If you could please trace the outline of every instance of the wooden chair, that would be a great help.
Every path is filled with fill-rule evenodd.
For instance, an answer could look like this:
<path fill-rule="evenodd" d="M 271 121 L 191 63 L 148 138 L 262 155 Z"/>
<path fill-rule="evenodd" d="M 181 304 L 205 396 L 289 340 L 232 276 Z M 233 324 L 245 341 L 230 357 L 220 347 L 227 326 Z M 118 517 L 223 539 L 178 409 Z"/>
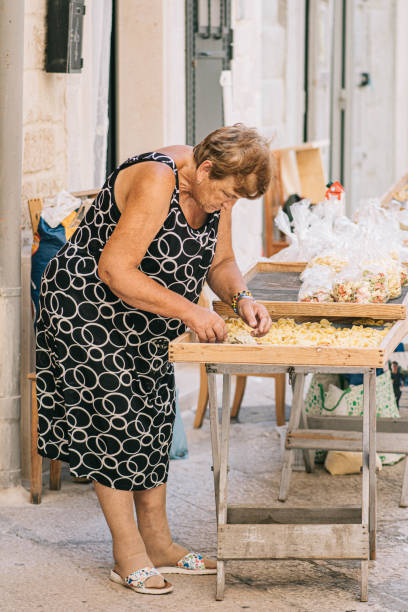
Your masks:
<path fill-rule="evenodd" d="M 397 202 L 401 196 L 397 195 L 399 192 L 408 192 L 408 172 L 406 172 L 397 182 L 392 185 L 382 197 L 380 201 L 383 207 L 388 208 L 392 201 L 395 197 L 396 194 L 397 196 Z M 405 198 L 405 194 L 401 197 Z"/>
<path fill-rule="evenodd" d="M 274 220 L 289 195 L 296 194 L 303 198 L 309 198 L 313 204 L 324 200 L 326 188 L 326 184 L 321 151 L 330 144 L 328 140 L 305 143 L 297 146 L 288 147 L 272 151 L 272 160 L 273 174 L 270 187 L 264 197 L 265 248 L 265 256 L 269 257 L 289 245 L 283 239 L 275 240 L 274 233 Z"/>
<path fill-rule="evenodd" d="M 28 200 L 28 206 L 32 228 L 33 234 L 37 233 L 38 226 L 40 219 L 43 206 L 43 198 L 33 198 Z M 100 190 L 95 189 L 91 190 L 72 193 L 73 196 L 79 198 L 83 199 L 90 198 L 95 198 L 99 191 Z"/>
<path fill-rule="evenodd" d="M 36 391 L 36 377 L 34 373 L 29 373 L 27 377 L 31 382 L 31 462 L 30 485 L 30 502 L 34 504 L 41 504 L 42 482 L 42 458 L 37 452 L 38 430 L 38 411 Z M 33 198 L 28 201 L 28 205 L 32 227 L 33 235 L 37 232 L 39 222 L 44 201 L 40 198 Z M 50 490 L 59 490 L 61 485 L 61 462 L 57 460 L 50 460 Z M 99 190 L 90 190 L 88 191 L 74 193 L 73 195 L 80 198 L 94 198 L 97 194 Z M 79 482 L 83 482 L 85 479 L 75 479 Z"/>
<path fill-rule="evenodd" d="M 275 378 L 275 399 L 276 421 L 277 426 L 285 425 L 285 402 L 286 380 L 285 374 L 261 374 L 256 376 Z M 200 428 L 203 422 L 208 401 L 208 381 L 205 368 L 205 364 L 200 364 L 200 384 L 199 395 L 194 423 L 194 428 Z M 236 376 L 236 386 L 231 411 L 231 418 L 235 418 L 238 416 L 247 382 L 247 376 Z"/>
<path fill-rule="evenodd" d="M 37 450 L 38 432 L 38 409 L 36 391 L 36 377 L 34 373 L 30 373 L 28 377 L 31 382 L 32 402 L 32 417 L 31 440 L 31 466 L 30 489 L 30 502 L 34 504 L 40 504 L 42 491 L 42 456 L 38 454 Z M 50 460 L 50 490 L 59 490 L 61 486 L 61 462 L 57 460 Z"/>

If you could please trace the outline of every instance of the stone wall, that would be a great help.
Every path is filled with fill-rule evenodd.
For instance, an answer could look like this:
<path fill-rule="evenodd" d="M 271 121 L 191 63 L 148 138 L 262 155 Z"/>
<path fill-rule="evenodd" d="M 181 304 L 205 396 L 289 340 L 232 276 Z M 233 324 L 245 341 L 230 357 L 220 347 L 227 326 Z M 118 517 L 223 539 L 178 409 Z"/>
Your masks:
<path fill-rule="evenodd" d="M 31 228 L 27 208 L 27 199 L 35 197 L 48 197 L 66 187 L 67 171 L 67 138 L 65 118 L 66 114 L 66 75 L 51 74 L 44 72 L 44 63 L 46 28 L 46 0 L 25 0 L 24 63 L 23 129 L 22 213 L 23 252 L 29 250 L 31 242 Z"/>
<path fill-rule="evenodd" d="M 78 191 L 96 188 L 102 185 L 105 177 L 105 158 L 107 123 L 107 97 L 110 41 L 111 0 L 98 0 L 97 4 L 88 3 L 83 25 L 83 46 L 84 68 L 80 74 L 58 74 L 44 72 L 47 0 L 25 0 L 24 61 L 22 213 L 23 254 L 29 253 L 32 233 L 27 208 L 27 200 L 34 197 L 51 197 L 61 190 Z"/>

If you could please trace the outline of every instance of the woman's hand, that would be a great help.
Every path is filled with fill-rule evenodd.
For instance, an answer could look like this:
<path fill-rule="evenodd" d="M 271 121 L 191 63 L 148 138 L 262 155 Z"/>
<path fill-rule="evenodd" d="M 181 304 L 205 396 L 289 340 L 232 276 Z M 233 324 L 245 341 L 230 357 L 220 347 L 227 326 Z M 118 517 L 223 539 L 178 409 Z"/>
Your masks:
<path fill-rule="evenodd" d="M 243 319 L 243 321 L 253 328 L 251 335 L 257 337 L 262 337 L 268 332 L 271 326 L 272 322 L 268 313 L 268 312 L 264 306 L 249 298 L 241 298 L 238 303 L 237 307 L 239 316 Z"/>
<path fill-rule="evenodd" d="M 205 308 L 196 305 L 191 307 L 189 314 L 184 320 L 184 323 L 197 334 L 200 342 L 223 342 L 227 340 L 227 329 L 224 320 L 217 314 Z"/>

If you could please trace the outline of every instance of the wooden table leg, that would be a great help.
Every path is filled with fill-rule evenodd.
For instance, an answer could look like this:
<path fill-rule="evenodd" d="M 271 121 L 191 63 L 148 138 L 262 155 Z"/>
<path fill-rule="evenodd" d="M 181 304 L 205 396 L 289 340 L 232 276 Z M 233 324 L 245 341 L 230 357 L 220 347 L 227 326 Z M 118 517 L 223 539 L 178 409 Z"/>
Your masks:
<path fill-rule="evenodd" d="M 303 450 L 303 457 L 305 468 L 307 473 L 311 473 L 314 471 L 315 463 L 315 449 L 311 450 Z M 304 398 L 302 395 L 301 402 L 301 427 L 304 429 L 308 429 L 308 417 L 305 408 L 304 402 Z"/>
<path fill-rule="evenodd" d="M 400 507 L 408 507 L 408 454 L 405 458 L 405 464 L 404 471 L 402 488 L 400 502 Z"/>
<path fill-rule="evenodd" d="M 368 561 L 361 561 L 361 588 L 360 601 L 363 602 L 367 602 L 368 600 Z"/>
<path fill-rule="evenodd" d="M 315 464 L 314 462 L 315 450 L 312 450 L 303 450 L 303 458 L 305 466 L 306 473 L 313 473 Z M 307 416 L 304 410 L 304 402 L 302 397 L 302 400 L 301 425 L 302 429 L 308 429 Z"/>
<path fill-rule="evenodd" d="M 369 522 L 369 508 L 370 504 L 369 487 L 369 465 L 370 443 L 370 436 L 369 432 L 370 424 L 370 417 L 369 413 L 370 405 L 369 389 L 370 377 L 369 373 L 364 373 L 363 386 L 364 393 L 363 398 L 363 422 L 362 445 L 363 449 L 362 456 L 362 525 L 368 528 Z M 360 598 L 362 602 L 367 601 L 368 597 L 368 560 L 362 560 L 361 565 L 361 589 Z"/>
<path fill-rule="evenodd" d="M 230 405 L 231 375 L 223 374 L 223 381 L 222 414 L 220 449 L 220 467 L 219 490 L 218 527 L 225 525 L 227 521 L 227 491 L 228 469 L 229 440 L 230 422 Z M 223 600 L 225 587 L 225 562 L 219 559 L 217 551 L 217 576 L 216 601 Z"/>
<path fill-rule="evenodd" d="M 299 427 L 302 411 L 305 376 L 304 374 L 296 374 L 295 377 L 293 399 L 290 417 L 288 425 L 288 434 Z M 289 488 L 292 469 L 294 450 L 292 449 L 285 448 L 283 460 L 283 465 L 281 473 L 280 489 L 278 499 L 280 501 L 286 501 Z"/>
<path fill-rule="evenodd" d="M 208 378 L 209 404 L 211 441 L 212 447 L 213 466 L 214 488 L 215 495 L 216 515 L 218 521 L 219 491 L 219 481 L 220 459 L 219 421 L 217 400 L 216 381 L 216 375 L 209 373 Z"/>
<path fill-rule="evenodd" d="M 38 411 L 36 391 L 36 381 L 31 379 L 32 399 L 32 413 L 31 436 L 31 466 L 30 489 L 30 502 L 34 504 L 41 504 L 42 480 L 42 458 L 37 452 L 38 430 L 37 432 L 38 424 Z"/>
<path fill-rule="evenodd" d="M 281 426 L 285 425 L 286 421 L 285 416 L 285 402 L 286 380 L 286 376 L 283 372 L 283 374 L 277 374 L 274 376 L 275 380 L 275 395 L 276 425 Z"/>
<path fill-rule="evenodd" d="M 233 402 L 231 412 L 231 418 L 235 418 L 238 416 L 242 401 L 246 386 L 247 380 L 247 376 L 243 375 L 244 376 L 238 375 L 236 377 L 236 384 Z"/>
<path fill-rule="evenodd" d="M 61 486 L 61 461 L 57 460 L 50 460 L 50 490 L 60 490 Z"/>
<path fill-rule="evenodd" d="M 193 428 L 199 428 L 202 426 L 209 397 L 208 395 L 207 372 L 206 374 L 205 364 L 200 364 L 200 383 L 199 394 L 195 417 Z"/>
<path fill-rule="evenodd" d="M 370 545 L 370 560 L 376 560 L 376 554 L 376 494 L 376 374 L 375 370 L 369 374 L 369 462 L 369 523 Z"/>

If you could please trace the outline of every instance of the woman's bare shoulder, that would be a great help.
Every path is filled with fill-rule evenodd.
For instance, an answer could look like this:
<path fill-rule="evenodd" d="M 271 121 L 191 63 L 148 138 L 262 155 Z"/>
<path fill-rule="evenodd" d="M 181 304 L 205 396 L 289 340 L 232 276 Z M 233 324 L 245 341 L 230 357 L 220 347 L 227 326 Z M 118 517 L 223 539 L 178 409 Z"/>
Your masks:
<path fill-rule="evenodd" d="M 190 165 L 193 158 L 193 147 L 186 145 L 173 145 L 171 146 L 167 146 L 157 150 L 157 152 L 161 153 L 170 157 L 174 162 L 179 172 L 183 167 Z"/>
<path fill-rule="evenodd" d="M 173 159 L 177 157 L 183 158 L 181 157 L 191 156 L 193 151 L 193 147 L 186 145 L 169 145 L 156 150 L 158 152 L 167 155 Z"/>
<path fill-rule="evenodd" d="M 118 206 L 121 211 L 123 210 L 129 197 L 142 194 L 143 192 L 147 192 L 151 195 L 160 193 L 167 194 L 171 194 L 175 185 L 175 178 L 174 173 L 171 167 L 163 163 L 152 161 L 145 161 L 133 165 L 124 169 L 118 174 L 114 187 L 116 201 Z"/>
<path fill-rule="evenodd" d="M 117 184 L 127 185 L 131 186 L 135 179 L 139 182 L 144 179 L 149 180 L 154 177 L 174 176 L 174 172 L 170 166 L 160 161 L 146 160 L 147 161 L 142 161 L 132 165 L 120 171 L 115 182 Z"/>

